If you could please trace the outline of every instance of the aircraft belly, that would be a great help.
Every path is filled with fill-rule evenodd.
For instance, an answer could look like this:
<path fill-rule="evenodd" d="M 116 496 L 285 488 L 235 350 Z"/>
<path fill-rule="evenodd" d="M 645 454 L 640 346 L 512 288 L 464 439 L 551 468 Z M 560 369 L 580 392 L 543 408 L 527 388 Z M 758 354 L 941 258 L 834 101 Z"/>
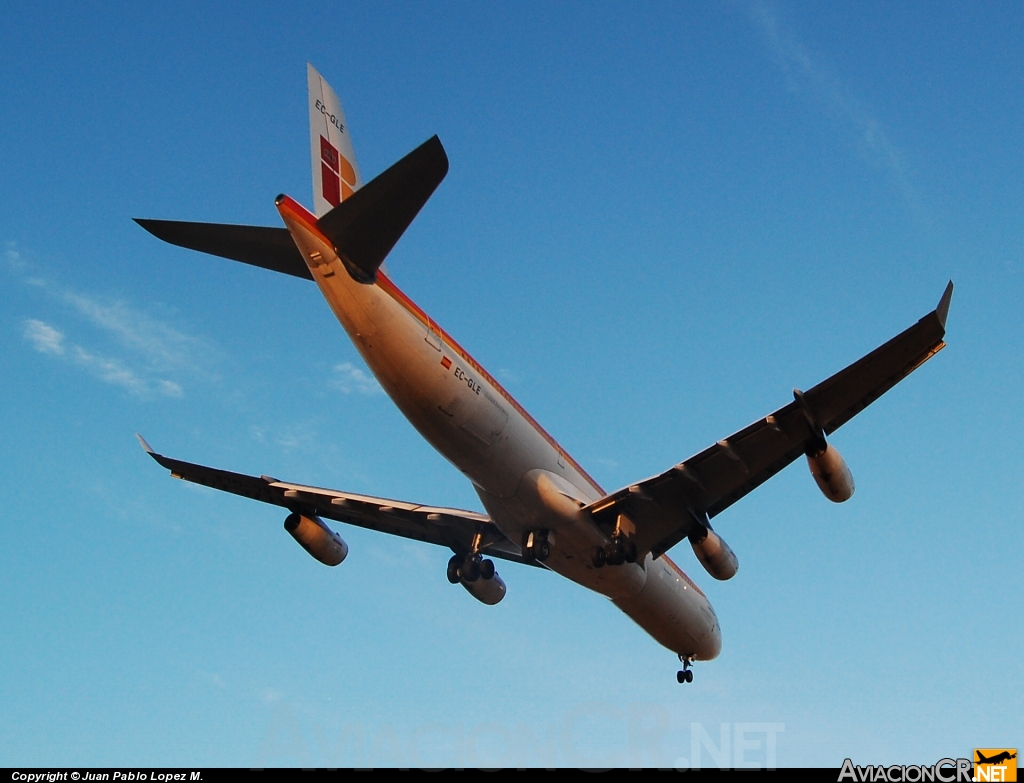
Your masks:
<path fill-rule="evenodd" d="M 642 563 L 594 567 L 591 557 L 603 534 L 585 519 L 576 516 L 575 524 L 566 523 L 567 515 L 555 515 L 522 491 L 510 499 L 495 498 L 478 489 L 478 494 L 487 512 L 506 536 L 513 540 L 521 540 L 525 531 L 538 528 L 551 530 L 552 551 L 544 565 L 556 573 L 609 598 L 658 642 L 672 651 L 704 660 L 715 658 L 721 649 L 721 634 L 717 618 L 707 598 L 664 557 L 655 559 L 648 553 Z"/>
<path fill-rule="evenodd" d="M 717 657 L 721 649 L 721 630 L 716 616 L 707 598 L 686 578 L 666 562 L 664 557 L 654 560 L 647 556 L 648 578 L 643 590 L 634 596 L 613 599 L 615 604 L 658 642 L 677 653 L 693 657 L 697 660 L 709 660 Z"/>
<path fill-rule="evenodd" d="M 537 496 L 524 491 L 528 483 L 525 479 L 520 486 L 520 491 L 512 498 L 498 498 L 477 487 L 477 493 L 488 514 L 505 536 L 518 543 L 524 542 L 529 531 L 546 530 L 551 546 L 551 554 L 544 563 L 545 567 L 589 589 L 611 598 L 623 598 L 637 594 L 642 590 L 647 578 L 646 570 L 639 564 L 625 564 L 616 567 L 594 568 L 592 554 L 595 548 L 608 540 L 593 523 L 581 517 L 571 518 L 565 514 L 558 514 L 538 501 Z"/>
<path fill-rule="evenodd" d="M 500 497 L 512 496 L 529 465 L 515 445 L 520 427 L 510 425 L 510 408 L 452 353 L 436 348 L 428 338 L 426 328 L 400 304 L 377 286 L 356 283 L 343 270 L 327 278 L 314 274 L 328 303 L 384 390 L 421 435 L 475 484 Z M 441 363 L 447 357 L 449 367 Z"/>
<path fill-rule="evenodd" d="M 337 274 L 320 284 L 325 297 L 380 383 L 406 417 L 429 442 L 473 482 L 489 515 L 506 536 L 518 542 L 529 529 L 554 529 L 556 539 L 546 566 L 555 572 L 610 599 L 662 645 L 674 651 L 706 660 L 717 656 L 721 641 L 716 619 L 706 599 L 660 559 L 596 569 L 589 558 L 600 533 L 593 524 L 568 527 L 553 518 L 545 522 L 546 509 L 517 494 L 524 476 L 541 466 L 555 476 L 564 475 L 582 501 L 588 499 L 594 490 L 559 458 L 557 453 L 516 410 L 508 406 L 498 417 L 502 426 L 492 428 L 493 438 L 485 430 L 487 417 L 469 418 L 473 405 L 496 404 L 484 396 L 484 389 L 497 396 L 471 368 L 458 365 L 464 374 L 480 386 L 457 380 L 441 360 L 447 356 L 455 367 L 459 359 L 433 344 L 426 327 L 377 286 L 358 284 L 346 275 Z"/>
<path fill-rule="evenodd" d="M 598 569 L 591 563 L 591 553 L 604 539 L 594 523 L 579 518 L 568 524 L 528 492 L 518 494 L 525 475 L 545 474 L 580 504 L 596 499 L 600 490 L 578 472 L 555 445 L 458 352 L 445 343 L 435 332 L 379 284 L 361 284 L 351 278 L 332 249 L 313 231 L 286 219 L 299 248 L 308 262 L 321 292 L 384 390 L 420 434 L 472 481 L 493 521 L 509 539 L 520 543 L 529 530 L 546 529 L 554 531 L 555 541 L 546 566 L 574 581 L 618 601 L 633 601 L 650 592 L 648 570 L 637 563 Z"/>
<path fill-rule="evenodd" d="M 398 304 L 389 300 L 393 313 L 387 325 L 372 337 L 356 340 L 361 353 L 394 402 L 413 425 L 438 451 L 477 485 L 498 496 L 507 497 L 514 494 L 524 469 L 518 462 L 509 432 L 509 411 L 494 398 L 498 395 L 486 394 L 479 380 L 459 359 L 444 351 L 435 349 L 424 337 L 422 325 Z M 473 381 L 472 385 L 465 382 L 466 377 Z"/>

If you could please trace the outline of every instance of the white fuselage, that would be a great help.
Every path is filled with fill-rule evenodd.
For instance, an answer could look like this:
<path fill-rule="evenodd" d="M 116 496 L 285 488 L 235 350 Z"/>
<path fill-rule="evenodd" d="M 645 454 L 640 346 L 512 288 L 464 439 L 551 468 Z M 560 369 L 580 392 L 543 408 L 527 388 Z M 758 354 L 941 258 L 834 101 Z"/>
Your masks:
<path fill-rule="evenodd" d="M 375 284 L 360 284 L 350 277 L 329 241 L 316 228 L 316 218 L 291 199 L 283 198 L 277 206 L 327 302 L 385 391 L 424 438 L 470 479 L 496 527 L 511 540 L 521 544 L 531 531 L 548 530 L 551 550 L 546 567 L 609 598 L 661 644 L 676 653 L 702 660 L 716 657 L 722 645 L 717 617 L 703 593 L 666 555 L 636 563 L 594 568 L 592 552 L 609 541 L 605 533 L 577 509 L 606 494 L 500 385 L 381 272 Z"/>

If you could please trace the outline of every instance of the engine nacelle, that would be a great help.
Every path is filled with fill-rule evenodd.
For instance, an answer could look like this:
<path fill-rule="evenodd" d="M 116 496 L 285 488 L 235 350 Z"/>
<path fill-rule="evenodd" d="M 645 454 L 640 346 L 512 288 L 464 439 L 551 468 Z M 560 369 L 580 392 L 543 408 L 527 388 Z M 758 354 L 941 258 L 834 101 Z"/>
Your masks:
<path fill-rule="evenodd" d="M 814 454 L 807 454 L 807 459 L 811 474 L 823 494 L 830 500 L 837 503 L 846 501 L 854 494 L 855 484 L 851 473 L 840 453 L 832 445 L 826 444 L 824 449 Z"/>
<path fill-rule="evenodd" d="M 480 577 L 471 582 L 460 580 L 465 589 L 478 600 L 487 605 L 494 605 L 498 603 L 506 596 L 506 585 L 495 571 L 490 578 Z"/>
<path fill-rule="evenodd" d="M 348 553 L 348 546 L 340 536 L 332 530 L 321 520 L 315 516 L 308 517 L 297 513 L 291 513 L 284 522 L 284 528 L 309 554 L 322 563 L 329 566 L 335 566 L 341 563 L 346 557 Z"/>
<path fill-rule="evenodd" d="M 703 528 L 704 533 L 700 535 L 693 535 L 689 539 L 695 555 L 707 572 L 716 579 L 725 581 L 733 577 L 738 572 L 738 559 L 726 542 L 714 531 L 709 528 Z"/>

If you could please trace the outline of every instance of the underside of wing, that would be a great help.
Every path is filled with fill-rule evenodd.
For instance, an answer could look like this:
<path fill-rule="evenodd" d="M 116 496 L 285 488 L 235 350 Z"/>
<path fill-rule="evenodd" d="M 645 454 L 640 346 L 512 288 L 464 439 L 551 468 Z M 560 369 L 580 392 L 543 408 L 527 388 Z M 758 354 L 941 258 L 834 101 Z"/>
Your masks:
<path fill-rule="evenodd" d="M 478 550 L 483 554 L 515 562 L 536 564 L 524 558 L 520 547 L 506 538 L 486 515 L 459 509 L 427 506 L 280 481 L 268 476 L 251 476 L 174 459 L 155 453 L 140 436 L 143 447 L 157 463 L 170 471 L 173 477 L 281 507 L 301 514 L 310 515 L 446 547 L 459 555 L 469 552 L 477 535 L 481 537 Z"/>
<path fill-rule="evenodd" d="M 649 551 L 658 556 L 689 535 L 701 532 L 709 520 L 787 466 L 879 397 L 944 347 L 945 323 L 953 288 L 949 283 L 937 308 L 888 342 L 806 392 L 796 392 L 794 401 L 660 474 L 609 494 L 585 508 L 604 529 L 615 529 L 620 513 L 628 518 L 635 529 L 634 540 L 640 553 Z"/>
<path fill-rule="evenodd" d="M 145 219 L 136 218 L 135 222 L 159 239 L 175 245 L 309 280 L 313 280 L 312 274 L 287 229 L 283 228 Z"/>

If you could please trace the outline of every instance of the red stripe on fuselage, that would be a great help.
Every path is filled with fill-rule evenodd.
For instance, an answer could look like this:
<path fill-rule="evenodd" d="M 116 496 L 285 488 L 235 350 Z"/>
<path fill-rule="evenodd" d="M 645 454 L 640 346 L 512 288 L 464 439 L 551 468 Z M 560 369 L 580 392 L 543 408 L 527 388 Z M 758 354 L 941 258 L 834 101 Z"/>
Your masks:
<path fill-rule="evenodd" d="M 378 271 L 377 283 L 380 288 L 390 295 L 426 326 L 440 336 L 445 345 L 458 355 L 487 381 L 535 430 L 543 438 L 598 492 L 603 496 L 605 492 L 528 412 L 464 349 L 446 332 L 442 329 L 389 279 Z"/>
<path fill-rule="evenodd" d="M 582 468 L 504 388 L 449 335 L 391 281 L 388 277 L 378 270 L 376 284 L 418 320 L 442 339 L 443 343 L 486 379 L 489 384 L 528 422 L 535 431 L 571 465 L 590 484 L 594 490 L 604 496 L 605 492 Z M 319 231 L 316 217 L 300 204 L 286 195 L 278 206 L 285 209 L 330 247 L 334 244 Z"/>
<path fill-rule="evenodd" d="M 707 600 L 706 596 L 703 592 L 688 576 L 685 572 L 666 555 L 662 553 L 661 557 L 685 582 L 699 594 Z"/>

